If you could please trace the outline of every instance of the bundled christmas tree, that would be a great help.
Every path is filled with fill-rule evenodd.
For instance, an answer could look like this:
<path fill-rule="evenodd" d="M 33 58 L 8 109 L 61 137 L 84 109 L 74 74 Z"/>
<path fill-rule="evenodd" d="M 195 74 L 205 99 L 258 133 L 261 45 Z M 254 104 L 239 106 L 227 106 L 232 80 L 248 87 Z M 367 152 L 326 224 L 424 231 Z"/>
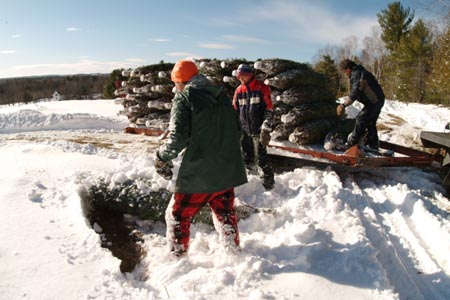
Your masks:
<path fill-rule="evenodd" d="M 329 130 L 331 130 L 338 120 L 335 112 L 336 106 L 335 101 L 335 97 L 328 87 L 326 79 L 323 75 L 313 70 L 309 65 L 282 59 L 267 59 L 255 62 L 254 68 L 263 72 L 267 75 L 264 83 L 271 86 L 272 94 L 278 94 L 274 99 L 275 117 L 276 125 L 272 137 L 279 140 L 287 140 L 302 145 L 322 143 Z"/>
<path fill-rule="evenodd" d="M 85 189 L 82 197 L 84 206 L 90 206 L 84 210 L 105 209 L 122 214 L 126 214 L 134 216 L 144 220 L 150 220 L 156 222 L 165 222 L 165 211 L 173 194 L 165 189 L 153 190 L 151 180 L 141 179 L 135 180 L 128 180 L 120 184 L 114 184 L 101 180 Z M 256 208 L 243 203 L 236 203 L 235 208 L 238 219 L 244 219 L 255 213 L 265 213 L 274 214 L 276 210 L 265 208 Z M 205 205 L 193 219 L 193 223 L 213 224 L 211 209 Z"/>
<path fill-rule="evenodd" d="M 174 86 L 170 79 L 170 73 L 174 64 L 163 63 L 147 66 L 134 69 L 130 69 L 122 71 L 122 76 L 128 80 L 121 81 L 121 87 L 115 91 L 115 95 L 119 97 L 124 108 L 121 113 L 127 116 L 132 126 L 139 126 L 154 127 L 162 129 L 166 127 L 169 120 L 169 114 L 171 107 L 171 100 L 173 97 L 173 92 Z"/>

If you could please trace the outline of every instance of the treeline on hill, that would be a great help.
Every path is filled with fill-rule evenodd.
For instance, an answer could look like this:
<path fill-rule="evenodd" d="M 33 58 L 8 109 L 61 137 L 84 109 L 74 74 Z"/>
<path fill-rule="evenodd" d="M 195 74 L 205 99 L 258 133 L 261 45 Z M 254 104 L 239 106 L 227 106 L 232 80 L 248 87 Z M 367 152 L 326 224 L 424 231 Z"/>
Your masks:
<path fill-rule="evenodd" d="M 360 40 L 353 36 L 347 37 L 340 46 L 329 45 L 318 51 L 314 59 L 315 70 L 327 75 L 330 83 L 337 96 L 342 96 L 348 93 L 348 79 L 338 69 L 339 62 L 343 59 L 347 58 L 361 64 L 375 75 L 384 89 L 387 99 L 411 102 L 441 104 L 450 107 L 450 0 L 438 1 L 423 0 L 417 2 L 423 4 L 423 8 L 439 6 L 444 15 L 443 19 L 434 18 L 434 23 L 420 19 L 415 20 L 415 12 L 408 8 L 403 7 L 400 2 L 388 3 L 388 7 L 377 14 L 379 26 L 374 27 L 371 35 Z M 431 11 L 423 10 L 430 13 Z"/>
<path fill-rule="evenodd" d="M 102 94 L 105 85 L 109 77 L 109 74 L 93 74 L 83 75 L 54 76 L 40 76 L 16 78 L 0 79 L 0 104 L 22 103 L 26 103 L 42 99 L 51 98 L 55 90 L 65 99 L 88 99 L 97 94 Z"/>

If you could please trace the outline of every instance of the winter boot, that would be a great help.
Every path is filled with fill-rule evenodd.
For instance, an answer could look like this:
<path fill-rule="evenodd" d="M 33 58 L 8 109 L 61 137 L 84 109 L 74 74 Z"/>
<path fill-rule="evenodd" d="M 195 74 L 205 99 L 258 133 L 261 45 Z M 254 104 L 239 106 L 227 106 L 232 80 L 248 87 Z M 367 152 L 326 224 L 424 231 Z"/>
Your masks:
<path fill-rule="evenodd" d="M 271 168 L 269 167 L 262 170 L 264 171 L 264 175 L 262 176 L 261 177 L 262 184 L 266 190 L 272 190 L 274 187 L 275 183 L 274 178 L 274 174 Z"/>

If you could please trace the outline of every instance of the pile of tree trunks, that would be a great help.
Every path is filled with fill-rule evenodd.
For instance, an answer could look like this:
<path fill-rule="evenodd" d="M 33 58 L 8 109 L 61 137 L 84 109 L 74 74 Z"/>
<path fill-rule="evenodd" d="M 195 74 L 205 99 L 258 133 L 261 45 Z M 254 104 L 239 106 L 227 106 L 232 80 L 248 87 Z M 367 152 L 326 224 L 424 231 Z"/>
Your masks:
<path fill-rule="evenodd" d="M 239 83 L 235 75 L 237 67 L 242 63 L 248 64 L 254 68 L 256 77 L 271 87 L 273 101 L 275 113 L 275 128 L 271 138 L 279 140 L 287 140 L 300 145 L 322 143 L 326 135 L 337 124 L 335 96 L 328 88 L 326 78 L 321 74 L 314 71 L 309 65 L 285 59 L 266 59 L 252 62 L 241 59 L 218 60 L 214 59 L 202 59 L 196 61 L 200 73 L 204 75 L 215 84 L 221 86 L 231 101 L 235 90 Z M 122 74 L 128 80 L 121 82 L 120 87 L 115 92 L 116 96 L 120 98 L 124 108 L 123 112 L 128 118 L 132 126 L 166 129 L 168 125 L 172 99 L 175 92 L 174 85 L 170 79 L 170 74 L 173 64 L 162 63 L 130 70 L 124 70 Z"/>

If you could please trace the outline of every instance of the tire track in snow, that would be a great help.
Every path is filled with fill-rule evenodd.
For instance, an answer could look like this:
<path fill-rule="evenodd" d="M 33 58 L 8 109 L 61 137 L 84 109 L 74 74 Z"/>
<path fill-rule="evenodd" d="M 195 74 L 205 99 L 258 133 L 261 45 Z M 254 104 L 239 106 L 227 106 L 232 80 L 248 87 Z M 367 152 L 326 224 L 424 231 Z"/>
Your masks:
<path fill-rule="evenodd" d="M 373 174 L 370 174 L 370 179 L 366 180 L 358 175 L 347 180 L 344 185 L 351 190 L 343 197 L 353 209 L 359 210 L 362 223 L 366 229 L 366 233 L 374 248 L 378 250 L 378 259 L 385 269 L 387 277 L 393 286 L 395 291 L 400 294 L 400 299 L 417 300 L 443 300 L 450 299 L 450 278 L 442 269 L 444 261 L 437 259 L 429 252 L 429 247 L 420 234 L 416 232 L 414 223 L 410 218 L 414 203 L 396 203 L 389 199 L 389 194 L 385 190 L 387 184 L 382 180 L 376 184 L 372 183 L 374 179 Z M 421 266 L 428 266 L 428 271 L 420 270 Z"/>

